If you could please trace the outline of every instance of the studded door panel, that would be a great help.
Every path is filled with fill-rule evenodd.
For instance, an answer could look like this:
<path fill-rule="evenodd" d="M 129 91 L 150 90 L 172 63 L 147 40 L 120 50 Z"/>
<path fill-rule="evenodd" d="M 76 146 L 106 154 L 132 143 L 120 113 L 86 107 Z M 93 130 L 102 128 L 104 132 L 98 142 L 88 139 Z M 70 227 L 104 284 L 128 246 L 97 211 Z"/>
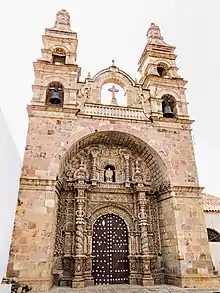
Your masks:
<path fill-rule="evenodd" d="M 128 283 L 129 268 L 128 257 L 128 233 L 126 225 L 124 221 L 119 216 L 112 214 L 107 214 L 99 218 L 95 223 L 93 229 L 93 241 L 92 245 L 93 255 L 93 260 L 92 273 L 94 278 L 95 284 L 113 284 Z"/>

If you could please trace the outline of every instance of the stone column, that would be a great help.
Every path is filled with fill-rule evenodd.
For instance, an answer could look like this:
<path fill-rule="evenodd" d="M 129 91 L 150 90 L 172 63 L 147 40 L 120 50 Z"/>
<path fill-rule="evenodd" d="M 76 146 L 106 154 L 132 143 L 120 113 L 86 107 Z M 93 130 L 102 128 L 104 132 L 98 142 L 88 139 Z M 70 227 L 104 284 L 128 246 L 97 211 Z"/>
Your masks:
<path fill-rule="evenodd" d="M 140 263 L 142 263 L 142 277 L 143 275 L 142 281 L 142 285 L 145 286 L 149 286 L 154 285 L 154 281 L 151 274 L 150 269 L 150 261 L 152 257 L 149 250 L 149 247 L 147 225 L 150 223 L 147 223 L 146 204 L 146 188 L 144 187 L 137 187 L 137 198 L 139 210 L 138 217 L 141 236 L 140 235 L 141 243 L 141 248 Z"/>
<path fill-rule="evenodd" d="M 92 159 L 93 157 L 92 164 L 92 175 L 91 182 L 92 180 L 92 185 L 96 185 L 97 183 L 97 163 L 98 149 L 94 149 L 91 151 Z"/>
<path fill-rule="evenodd" d="M 75 245 L 75 276 L 72 285 L 74 287 L 84 287 L 84 277 L 83 279 L 84 265 L 85 258 L 84 249 L 84 228 L 85 206 L 85 194 L 86 184 L 77 184 L 74 186 L 77 190 L 76 203 L 77 208 L 76 211 L 76 224 Z"/>
<path fill-rule="evenodd" d="M 129 251 L 130 253 L 128 257 L 129 259 L 129 284 L 132 285 L 136 285 L 138 284 L 138 280 L 137 259 L 137 242 L 136 240 L 137 236 L 137 232 L 133 231 L 130 231 L 128 236 L 129 238 Z"/>
<path fill-rule="evenodd" d="M 90 286 L 94 285 L 94 281 L 91 272 L 92 274 L 92 258 L 93 260 L 92 253 L 92 230 L 88 230 L 86 234 L 87 234 L 87 247 L 86 249 L 87 251 L 85 263 L 85 270 L 84 274 L 85 286 Z"/>
<path fill-rule="evenodd" d="M 125 187 L 130 187 L 130 183 L 129 172 L 129 155 L 125 154 L 124 154 L 125 170 Z"/>
<path fill-rule="evenodd" d="M 66 269 L 65 273 L 66 275 L 67 271 L 70 278 L 71 276 L 73 265 L 72 245 L 73 243 L 72 237 L 73 233 L 73 220 L 74 222 L 73 215 L 73 211 L 72 213 L 73 205 L 73 192 L 71 191 L 69 191 L 67 196 L 66 209 L 66 222 L 65 229 L 64 248 L 64 256 L 63 258 L 64 266 Z M 72 189 L 71 187 L 70 190 Z"/>

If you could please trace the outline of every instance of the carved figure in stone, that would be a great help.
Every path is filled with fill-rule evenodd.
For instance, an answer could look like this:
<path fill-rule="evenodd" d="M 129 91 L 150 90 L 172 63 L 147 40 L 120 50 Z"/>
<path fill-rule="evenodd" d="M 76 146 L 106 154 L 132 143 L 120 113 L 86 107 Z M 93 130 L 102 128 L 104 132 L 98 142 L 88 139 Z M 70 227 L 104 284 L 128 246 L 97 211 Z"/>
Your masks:
<path fill-rule="evenodd" d="M 87 101 L 90 97 L 91 95 L 91 89 L 89 85 L 88 84 L 86 85 L 85 86 L 81 88 L 81 95 L 84 96 Z"/>
<path fill-rule="evenodd" d="M 82 160 L 79 168 L 75 171 L 74 175 L 74 179 L 77 180 L 86 180 L 87 178 L 87 172 L 86 167 L 83 161 L 84 160 Z"/>
<path fill-rule="evenodd" d="M 114 173 L 113 170 L 110 169 L 110 166 L 105 172 L 106 182 L 113 182 L 113 177 Z"/>
<path fill-rule="evenodd" d="M 92 230 L 92 223 L 91 219 L 95 213 L 101 210 L 102 214 L 115 212 L 124 209 L 133 217 L 132 228 L 134 235 L 131 245 L 131 254 L 145 256 L 145 255 L 154 254 L 155 270 L 160 271 L 163 266 L 161 258 L 157 255 L 160 250 L 160 246 L 157 201 L 157 197 L 144 192 L 138 196 L 140 203 L 138 206 L 136 195 L 138 188 L 134 188 L 135 197 L 132 190 L 133 184 L 129 185 L 129 190 L 124 183 L 130 181 L 135 182 L 142 186 L 151 184 L 151 174 L 144 160 L 132 151 L 124 147 L 116 146 L 110 141 L 109 144 L 93 144 L 84 148 L 74 155 L 66 158 L 66 162 L 62 169 L 62 173 L 59 179 L 64 187 L 65 179 L 67 184 L 72 184 L 71 192 L 65 189 L 60 190 L 58 208 L 58 216 L 53 270 L 55 274 L 62 274 L 61 280 L 65 275 L 72 279 L 72 274 L 78 275 L 83 272 L 86 266 L 87 274 L 91 269 L 92 257 L 87 261 L 82 257 L 91 255 L 92 244 L 88 245 L 87 238 L 92 237 L 87 234 L 86 226 L 90 230 Z M 153 264 L 147 263 L 148 269 L 144 262 L 131 258 L 129 262 L 131 271 L 140 273 L 144 270 L 146 273 Z M 78 185 L 87 183 L 89 188 L 85 191 L 74 187 L 76 180 Z M 96 186 L 90 185 L 93 179 L 97 181 Z M 69 223 L 73 226 L 69 229 Z M 117 185 L 110 183 L 117 182 Z M 89 178 L 91 182 L 87 181 Z"/>
<path fill-rule="evenodd" d="M 136 171 L 133 177 L 133 181 L 137 183 L 142 183 L 143 181 L 143 177 L 141 173 L 139 172 L 141 171 Z"/>

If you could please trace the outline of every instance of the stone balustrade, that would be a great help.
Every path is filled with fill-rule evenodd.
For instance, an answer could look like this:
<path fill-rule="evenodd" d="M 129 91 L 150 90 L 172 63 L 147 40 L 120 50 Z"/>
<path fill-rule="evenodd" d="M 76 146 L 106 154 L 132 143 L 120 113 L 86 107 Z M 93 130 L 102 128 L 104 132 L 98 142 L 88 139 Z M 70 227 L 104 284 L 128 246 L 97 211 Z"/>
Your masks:
<path fill-rule="evenodd" d="M 142 120 L 142 121 L 147 119 L 144 113 L 143 109 L 134 108 L 119 106 L 105 105 L 89 104 L 85 104 L 85 106 L 81 113 L 85 115 L 93 116 L 110 117 L 122 119 L 135 120 Z"/>

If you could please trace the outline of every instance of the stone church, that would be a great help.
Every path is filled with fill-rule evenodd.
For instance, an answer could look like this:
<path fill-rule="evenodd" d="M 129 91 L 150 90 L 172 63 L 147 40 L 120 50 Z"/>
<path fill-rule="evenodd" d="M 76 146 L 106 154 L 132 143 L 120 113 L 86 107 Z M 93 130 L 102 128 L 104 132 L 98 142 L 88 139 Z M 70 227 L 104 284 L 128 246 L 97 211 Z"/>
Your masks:
<path fill-rule="evenodd" d="M 92 76 L 89 74 L 85 80 L 80 80 L 81 69 L 77 64 L 77 33 L 72 31 L 70 25 L 70 17 L 67 11 L 62 10 L 57 13 L 54 27 L 44 31 L 42 55 L 34 64 L 35 77 L 32 101 L 28 107 L 29 125 L 22 172 L 20 180 L 19 199 L 16 214 L 7 275 L 13 277 L 17 277 L 19 281 L 31 285 L 37 290 L 46 291 L 54 285 L 60 286 L 81 287 L 99 284 L 119 284 L 123 283 L 144 285 L 171 284 L 183 287 L 207 287 L 216 286 L 218 282 L 213 270 L 203 210 L 202 188 L 199 186 L 191 133 L 191 121 L 188 113 L 185 92 L 186 81 L 179 75 L 176 63 L 175 47 L 165 43 L 158 26 L 152 23 L 147 33 L 146 45 L 140 58 L 137 69 L 141 76 L 139 81 L 135 80 L 116 65 L 114 60 L 111 65 Z M 102 89 L 106 84 L 111 84 L 109 91 L 111 98 L 110 103 L 102 103 Z M 126 100 L 126 106 L 121 106 L 118 101 L 119 89 L 123 89 Z"/>

